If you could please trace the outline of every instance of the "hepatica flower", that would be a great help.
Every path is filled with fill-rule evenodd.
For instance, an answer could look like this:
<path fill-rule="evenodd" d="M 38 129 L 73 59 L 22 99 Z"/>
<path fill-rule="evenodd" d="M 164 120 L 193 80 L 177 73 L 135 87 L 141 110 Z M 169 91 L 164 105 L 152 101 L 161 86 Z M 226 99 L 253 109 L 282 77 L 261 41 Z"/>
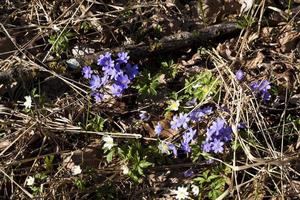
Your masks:
<path fill-rule="evenodd" d="M 180 113 L 179 116 L 175 115 L 170 123 L 172 129 L 177 130 L 182 127 L 186 129 L 188 126 L 188 122 L 190 121 L 190 117 L 189 119 L 188 114 L 186 114 Z"/>
<path fill-rule="evenodd" d="M 122 63 L 126 64 L 128 62 L 129 58 L 128 53 L 126 52 L 121 52 L 119 53 L 118 54 L 118 58 L 116 60 L 120 63 Z"/>
<path fill-rule="evenodd" d="M 115 97 L 121 97 L 124 92 L 129 86 L 131 82 L 138 74 L 138 66 L 128 63 L 129 57 L 127 52 L 122 52 L 118 53 L 118 56 L 115 61 L 112 57 L 111 53 L 107 52 L 99 57 L 97 64 L 102 68 L 94 75 L 90 66 L 85 66 L 82 70 L 82 74 L 85 79 L 89 79 L 89 84 L 92 91 L 92 95 L 96 102 L 103 101 L 104 93 L 108 93 Z M 110 92 L 106 90 L 110 87 Z"/>
<path fill-rule="evenodd" d="M 212 112 L 212 107 L 208 106 L 203 108 L 198 108 L 193 111 L 189 114 L 190 119 L 195 122 L 197 122 L 201 121 L 202 118 L 212 113 L 213 111 Z"/>
<path fill-rule="evenodd" d="M 236 70 L 235 76 L 238 81 L 239 81 L 243 80 L 244 76 L 244 73 L 240 68 L 237 72 Z"/>
<path fill-rule="evenodd" d="M 154 130 L 156 135 L 159 136 L 163 129 L 162 125 L 159 123 L 155 126 L 155 129 Z"/>
<path fill-rule="evenodd" d="M 194 175 L 194 171 L 191 169 L 187 169 L 189 170 L 184 171 L 184 173 L 183 173 L 185 177 L 192 177 Z"/>
<path fill-rule="evenodd" d="M 118 84 L 121 88 L 125 89 L 128 88 L 128 83 L 129 85 L 130 81 L 127 75 L 125 74 L 121 74 L 123 75 L 118 75 L 116 80 L 116 84 Z"/>
<path fill-rule="evenodd" d="M 120 97 L 122 95 L 123 91 L 124 90 L 122 86 L 117 84 L 113 84 L 111 87 L 111 94 L 115 97 Z"/>
<path fill-rule="evenodd" d="M 138 74 L 139 73 L 138 68 L 138 66 L 137 65 L 133 65 L 133 67 L 131 64 L 127 63 L 125 67 L 125 72 L 128 76 L 130 80 L 134 79 Z"/>
<path fill-rule="evenodd" d="M 100 102 L 104 99 L 104 95 L 99 93 L 93 93 L 92 95 L 94 98 L 96 102 L 96 103 Z"/>
<path fill-rule="evenodd" d="M 224 142 L 223 142 L 219 139 L 214 139 L 214 141 L 213 141 L 211 149 L 215 152 L 213 153 L 222 153 L 224 151 L 224 147 L 222 146 L 224 146 Z"/>
<path fill-rule="evenodd" d="M 91 78 L 92 72 L 91 67 L 90 66 L 86 66 L 82 68 L 82 73 L 84 78 L 87 79 Z"/>
<path fill-rule="evenodd" d="M 208 153 L 211 152 L 218 153 L 222 153 L 224 150 L 224 146 L 225 142 L 228 142 L 232 140 L 232 129 L 231 127 L 227 125 L 225 120 L 221 118 L 217 118 L 212 124 L 211 126 L 207 128 L 206 139 L 203 143 L 202 145 L 202 149 L 203 151 Z"/>
<path fill-rule="evenodd" d="M 148 121 L 150 119 L 150 115 L 145 111 L 140 111 L 140 112 L 139 116 L 142 121 Z"/>
<path fill-rule="evenodd" d="M 101 83 L 101 78 L 97 75 L 92 75 L 91 78 L 90 82 L 90 86 L 91 90 L 95 91 L 96 89 L 100 88 L 102 84 Z"/>
<path fill-rule="evenodd" d="M 261 95 L 262 98 L 265 102 L 270 100 L 271 98 L 271 96 L 268 90 L 271 89 L 270 82 L 266 80 L 263 80 L 259 82 L 252 82 L 250 85 L 251 90 L 256 93 L 256 94 Z"/>
<path fill-rule="evenodd" d="M 191 151 L 190 144 L 191 142 L 194 138 L 196 134 L 196 130 L 194 130 L 191 128 L 188 129 L 188 130 L 184 132 L 183 137 L 183 141 L 181 143 L 181 147 L 184 152 L 189 153 Z"/>
<path fill-rule="evenodd" d="M 114 67 L 114 62 L 111 57 L 111 53 L 107 52 L 103 55 L 100 55 L 100 56 L 97 63 L 98 65 L 108 67 Z"/>

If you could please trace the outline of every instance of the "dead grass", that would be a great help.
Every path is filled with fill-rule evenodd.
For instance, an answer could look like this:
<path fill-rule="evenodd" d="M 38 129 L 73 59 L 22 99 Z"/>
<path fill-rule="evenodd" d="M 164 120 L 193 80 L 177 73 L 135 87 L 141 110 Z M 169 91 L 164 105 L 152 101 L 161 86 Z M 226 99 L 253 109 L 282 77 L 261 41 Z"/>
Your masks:
<path fill-rule="evenodd" d="M 65 61 L 74 57 L 89 65 L 94 60 L 84 60 L 85 55 L 74 55 L 71 50 L 76 46 L 82 49 L 90 48 L 100 52 L 115 47 L 133 44 L 149 44 L 164 36 L 186 31 L 192 32 L 194 27 L 203 26 L 192 4 L 184 4 L 179 1 L 106 1 L 74 0 L 48 2 L 31 0 L 14 2 L 7 0 L 0 7 L 0 25 L 1 29 L 0 48 L 0 140 L 0 198 L 23 199 L 41 198 L 48 199 L 110 199 L 109 195 L 97 198 L 97 194 L 113 195 L 113 199 L 147 199 L 160 198 L 170 199 L 169 189 L 179 183 L 191 182 L 191 179 L 176 176 L 182 171 L 176 169 L 194 167 L 200 173 L 212 166 L 200 163 L 180 163 L 153 167 L 146 176 L 143 183 L 136 185 L 122 174 L 120 158 L 107 165 L 101 149 L 102 142 L 99 136 L 110 135 L 121 141 L 138 140 L 146 145 L 155 140 L 148 132 L 134 123 L 141 108 L 154 109 L 160 103 L 154 103 L 149 100 L 132 103 L 130 111 L 127 103 L 139 100 L 136 93 L 131 93 L 122 100 L 113 101 L 108 104 L 93 105 L 86 92 L 87 86 L 80 82 L 80 69 L 71 69 Z M 282 13 L 277 10 L 269 14 L 264 11 L 276 6 L 274 2 L 262 0 L 248 15 L 258 20 L 256 24 L 241 31 L 239 38 L 234 38 L 208 48 L 203 62 L 194 49 L 178 58 L 178 52 L 170 55 L 181 68 L 183 73 L 193 66 L 197 68 L 208 68 L 214 66 L 212 70 L 221 82 L 222 97 L 215 101 L 210 99 L 197 106 L 209 103 L 226 107 L 229 112 L 221 112 L 232 124 L 234 136 L 233 144 L 238 146 L 225 156 L 210 158 L 229 167 L 232 171 L 225 192 L 217 199 L 225 199 L 231 197 L 237 199 L 258 199 L 269 198 L 278 199 L 299 198 L 299 97 L 299 53 L 298 12 L 294 12 L 288 21 L 284 21 Z M 265 104 L 255 98 L 248 85 L 251 81 L 268 79 L 276 89 L 272 96 L 272 102 Z M 95 116 L 100 113 L 108 117 L 107 131 L 84 131 L 83 127 L 90 116 Z M 69 39 L 69 49 L 59 54 L 53 52 L 54 46 L 68 29 L 74 34 Z M 42 190 L 36 195 L 25 183 L 26 178 L 37 174 L 44 175 L 48 178 L 37 180 L 41 185 Z M 34 112 L 25 112 L 22 105 L 25 96 L 31 93 L 35 87 L 39 96 L 33 99 Z M 157 62 L 148 61 L 155 58 L 132 58 L 139 61 L 142 67 L 154 66 L 151 71 L 158 70 Z M 234 73 L 240 67 L 248 74 L 243 82 L 236 81 Z M 85 166 L 82 174 L 77 177 L 71 175 L 71 167 L 78 164 Z M 264 22 L 265 18 L 277 19 L 276 26 L 266 26 Z M 240 133 L 237 127 L 240 122 L 245 122 L 248 131 Z M 52 46 L 48 41 L 49 37 L 55 34 L 59 35 Z M 85 184 L 83 188 L 75 182 L 79 179 L 84 180 Z M 46 163 L 46 159 L 53 159 L 50 169 Z M 182 64 L 190 60 L 196 61 L 190 66 Z M 166 83 L 165 87 L 173 88 Z M 180 80 L 174 80 L 179 85 Z M 81 27 L 87 25 L 86 29 Z"/>

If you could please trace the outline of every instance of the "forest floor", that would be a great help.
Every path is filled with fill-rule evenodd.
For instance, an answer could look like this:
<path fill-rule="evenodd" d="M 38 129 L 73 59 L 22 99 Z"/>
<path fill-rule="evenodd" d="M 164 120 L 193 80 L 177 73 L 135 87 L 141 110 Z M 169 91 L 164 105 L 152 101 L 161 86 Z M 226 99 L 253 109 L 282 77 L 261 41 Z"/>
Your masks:
<path fill-rule="evenodd" d="M 0 6 L 0 199 L 220 199 L 300 199 L 300 155 L 298 151 L 300 144 L 300 34 L 299 30 L 300 14 L 300 0 L 264 0 L 258 1 L 244 0 L 202 0 L 196 1 L 176 0 L 154 1 L 91 0 L 41 1 L 37 0 L 4 0 Z"/>

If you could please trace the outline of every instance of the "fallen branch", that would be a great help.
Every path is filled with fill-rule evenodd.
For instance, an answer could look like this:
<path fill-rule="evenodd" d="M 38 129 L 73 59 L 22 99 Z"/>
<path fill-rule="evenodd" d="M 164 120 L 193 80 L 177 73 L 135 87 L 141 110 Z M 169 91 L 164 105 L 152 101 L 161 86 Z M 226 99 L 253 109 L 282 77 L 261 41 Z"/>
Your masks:
<path fill-rule="evenodd" d="M 136 58 L 146 57 L 164 54 L 178 51 L 189 48 L 201 46 L 207 46 L 208 42 L 218 39 L 222 37 L 227 36 L 239 30 L 234 22 L 226 22 L 228 23 L 223 23 L 206 27 L 202 29 L 196 30 L 192 32 L 184 32 L 177 34 L 165 37 L 160 40 L 154 41 L 152 43 L 148 44 L 129 45 L 122 47 L 118 47 L 107 50 L 91 55 L 86 55 L 79 59 L 83 64 L 85 60 L 90 60 L 94 62 L 98 59 L 98 56 L 108 51 L 118 52 L 123 51 L 127 51 L 133 59 Z M 19 82 L 21 78 L 24 78 L 25 73 L 28 77 L 28 68 L 17 66 L 19 67 L 14 67 L 7 71 L 0 72 L 0 84 L 7 84 L 11 82 L 15 81 Z M 38 74 L 32 73 L 31 77 L 27 78 L 31 80 Z M 41 61 L 36 60 L 36 63 L 40 63 Z"/>

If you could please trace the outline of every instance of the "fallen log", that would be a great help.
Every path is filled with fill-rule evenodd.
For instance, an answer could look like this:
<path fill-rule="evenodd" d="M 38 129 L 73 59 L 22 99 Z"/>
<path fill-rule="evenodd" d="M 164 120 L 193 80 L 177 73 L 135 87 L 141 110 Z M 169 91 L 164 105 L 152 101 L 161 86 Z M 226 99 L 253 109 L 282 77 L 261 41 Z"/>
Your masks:
<path fill-rule="evenodd" d="M 130 58 L 143 58 L 158 55 L 160 55 L 189 48 L 201 46 L 207 46 L 209 42 L 224 37 L 228 38 L 228 36 L 232 35 L 231 37 L 236 35 L 232 33 L 238 32 L 239 30 L 235 22 L 227 22 L 210 26 L 191 32 L 181 32 L 181 33 L 165 37 L 160 40 L 154 41 L 149 44 L 145 44 L 129 45 L 122 47 L 118 47 L 110 49 L 105 50 L 91 55 L 86 55 L 79 58 L 78 59 L 80 63 L 84 63 L 84 61 L 89 60 L 95 62 L 101 54 L 108 51 L 113 52 L 117 52 L 124 51 L 129 52 Z M 6 71 L 0 72 L 0 84 L 7 84 L 11 82 L 15 81 L 19 82 L 22 77 L 22 71 L 31 81 L 37 74 L 32 72 L 32 77 L 28 76 L 28 68 L 23 70 L 18 67 L 13 67 Z M 42 63 L 31 55 L 37 64 Z"/>

